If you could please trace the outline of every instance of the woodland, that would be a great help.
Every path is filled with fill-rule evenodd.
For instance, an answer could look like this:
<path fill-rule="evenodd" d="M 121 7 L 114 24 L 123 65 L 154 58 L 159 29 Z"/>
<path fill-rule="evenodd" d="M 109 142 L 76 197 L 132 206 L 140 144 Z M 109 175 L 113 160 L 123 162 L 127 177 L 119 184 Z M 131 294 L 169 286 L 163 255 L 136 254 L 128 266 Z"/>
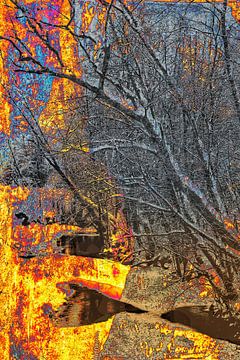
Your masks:
<path fill-rule="evenodd" d="M 33 221 L 46 224 L 57 222 L 64 224 L 94 229 L 99 236 L 84 239 L 90 246 L 77 248 L 75 236 L 62 238 L 58 244 L 62 252 L 70 240 L 73 254 L 113 260 L 149 274 L 167 273 L 167 282 L 180 289 L 183 284 L 194 283 L 207 291 L 207 312 L 222 327 L 229 326 L 233 329 L 229 341 L 240 345 L 239 330 L 240 288 L 239 268 L 240 264 L 239 170 L 240 166 L 240 77 L 239 48 L 240 30 L 238 21 L 232 16 L 226 0 L 221 3 L 170 3 L 139 1 L 129 4 L 123 0 L 99 1 L 95 7 L 90 8 L 75 0 L 67 0 L 68 12 L 64 12 L 58 5 L 47 1 L 6 0 L 6 5 L 12 12 L 7 31 L 0 33 L 0 41 L 11 50 L 6 65 L 11 71 L 12 82 L 1 80 L 5 95 L 15 112 L 16 133 L 5 141 L 7 156 L 1 153 L 0 182 L 7 186 L 21 186 L 37 190 L 62 189 L 71 195 L 71 201 L 66 204 L 64 196 L 57 199 L 58 213 L 56 217 L 43 218 L 20 211 L 15 216 L 27 226 Z M 116 238 L 120 213 L 129 231 L 123 242 Z M 54 98 L 47 94 L 47 88 L 56 83 L 60 94 Z M 165 319 L 173 321 L 175 316 L 166 311 Z M 142 309 L 139 300 L 135 300 L 134 306 Z M 36 92 L 31 85 L 37 82 L 38 86 Z M 73 89 L 64 93 L 64 87 Z M 198 297 L 199 307 L 202 300 Z"/>

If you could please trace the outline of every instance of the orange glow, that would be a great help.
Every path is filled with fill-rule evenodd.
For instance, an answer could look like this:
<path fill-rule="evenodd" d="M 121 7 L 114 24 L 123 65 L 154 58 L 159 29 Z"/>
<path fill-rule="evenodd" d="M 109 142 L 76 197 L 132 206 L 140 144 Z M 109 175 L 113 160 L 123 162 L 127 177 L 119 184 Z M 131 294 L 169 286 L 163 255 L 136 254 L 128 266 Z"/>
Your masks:
<path fill-rule="evenodd" d="M 145 357 L 150 359 L 158 357 L 164 350 L 164 359 L 169 360 L 192 359 L 198 359 L 219 360 L 220 347 L 217 344 L 216 340 L 212 339 L 206 335 L 201 334 L 191 330 L 178 328 L 174 330 L 168 324 L 164 325 L 156 322 L 155 329 L 164 335 L 164 341 L 167 337 L 169 341 L 166 348 L 166 342 L 160 342 L 157 347 L 153 347 L 149 346 L 147 342 L 141 342 L 141 350 Z M 186 345 L 181 346 L 177 344 L 182 343 L 183 338 Z"/>
<path fill-rule="evenodd" d="M 86 1 L 83 6 L 82 22 L 83 22 L 82 28 L 83 32 L 89 31 L 88 30 L 94 18 L 95 14 L 95 8 L 91 3 L 90 1 Z"/>
<path fill-rule="evenodd" d="M 96 341 L 101 350 L 108 336 L 112 323 L 112 318 L 105 322 L 76 328 L 58 328 L 54 327 L 49 317 L 49 313 L 59 308 L 66 300 L 66 295 L 63 289 L 66 284 L 73 283 L 97 290 L 115 299 L 120 299 L 130 267 L 102 259 L 92 259 L 74 256 L 50 255 L 43 257 L 38 257 L 26 260 L 18 257 L 17 251 L 12 247 L 15 243 L 12 219 L 15 204 L 26 200 L 29 195 L 29 190 L 21 188 L 11 188 L 7 186 L 0 186 L 0 193 L 1 206 L 0 211 L 0 236 L 1 242 L 0 253 L 1 257 L 0 270 L 0 285 L 3 290 L 1 294 L 0 324 L 1 328 L 0 337 L 2 344 L 0 351 L 0 359 L 7 359 L 18 351 L 29 358 L 63 360 L 81 360 L 93 359 Z M 182 359 L 191 357 L 198 359 L 206 358 L 214 360 L 218 358 L 219 350 L 215 340 L 193 331 L 180 329 L 172 330 L 171 327 L 156 324 L 156 329 L 169 338 L 167 350 L 164 354 L 164 359 Z M 141 343 L 141 350 L 148 359 L 162 352 L 163 344 L 161 343 L 155 348 L 149 347 L 147 343 Z M 175 345 L 178 338 L 188 339 L 190 343 L 186 347 Z M 60 225 L 55 224 L 55 229 L 51 227 L 52 232 L 48 236 L 54 236 L 54 232 L 59 230 Z M 33 235 L 37 235 L 38 228 L 32 227 Z"/>
<path fill-rule="evenodd" d="M 43 130 L 54 136 L 55 132 L 59 130 L 64 130 L 66 125 L 65 121 L 68 117 L 69 111 L 68 101 L 72 98 L 76 97 L 80 97 L 82 92 L 80 87 L 65 79 L 56 78 L 53 82 L 51 92 L 50 98 L 45 108 L 41 114 L 39 119 L 39 123 Z"/>
<path fill-rule="evenodd" d="M 0 229 L 1 246 L 0 251 L 1 258 L 0 269 L 0 286 L 5 290 L 0 294 L 2 306 L 0 312 L 1 316 L 0 320 L 1 330 L 0 337 L 3 345 L 0 350 L 0 359 L 9 359 L 9 353 L 14 352 L 12 345 L 23 354 L 27 354 L 28 358 L 34 356 L 39 359 L 91 359 L 93 354 L 96 336 L 101 347 L 106 340 L 112 323 L 112 318 L 106 322 L 78 328 L 55 328 L 51 322 L 46 309 L 57 310 L 67 298 L 60 286 L 66 283 L 76 283 L 99 291 L 117 300 L 121 297 L 129 267 L 109 261 L 98 259 L 92 259 L 73 256 L 53 255 L 28 259 L 19 258 L 17 252 L 14 248 L 16 235 L 20 233 L 20 226 L 14 231 L 12 221 L 14 205 L 21 201 L 25 201 L 30 193 L 27 189 L 17 188 L 12 189 L 7 186 L 0 186 L 0 198 L 1 202 L 0 213 L 1 218 Z M 44 234 L 48 240 L 61 228 L 66 229 L 64 225 L 53 224 L 48 226 L 40 232 Z M 39 241 L 39 224 L 35 225 L 26 229 Z"/>
<path fill-rule="evenodd" d="M 208 297 L 209 299 L 212 298 L 213 300 L 214 296 L 214 291 L 213 287 L 210 282 L 206 277 L 201 277 L 199 280 L 201 288 L 200 296 L 203 298 Z M 221 287 L 222 283 L 221 284 L 221 279 L 218 275 L 216 271 L 213 269 L 209 270 L 208 271 L 208 272 L 211 277 L 213 284 L 217 287 Z"/>
<path fill-rule="evenodd" d="M 234 224 L 231 220 L 227 219 L 225 219 L 224 222 L 225 228 L 228 230 L 234 230 L 235 229 L 235 225 Z"/>
<path fill-rule="evenodd" d="M 126 220 L 122 211 L 119 211 L 116 216 L 115 228 L 115 232 L 112 234 L 111 239 L 111 244 L 110 248 L 106 250 L 106 252 L 110 252 L 113 256 L 113 258 L 123 262 L 126 258 L 129 260 L 131 259 L 131 255 L 133 251 L 134 247 L 134 240 L 133 235 L 131 229 L 129 229 Z"/>
<path fill-rule="evenodd" d="M 6 42 L 1 41 L 0 65 L 0 72 L 1 76 L 0 85 L 0 132 L 10 136 L 10 127 L 11 123 L 10 118 L 11 107 L 6 97 L 6 92 L 5 88 L 8 83 L 8 72 L 6 69 L 5 64 L 7 59 L 9 44 Z M 4 7 L 0 7 L 0 35 L 5 35 L 6 31 L 6 23 L 8 18 L 9 12 L 8 8 Z"/>
<path fill-rule="evenodd" d="M 66 125 L 65 121 L 69 115 L 69 100 L 80 97 L 82 93 L 82 89 L 77 85 L 66 79 L 55 78 L 53 81 L 50 98 L 45 108 L 41 114 L 39 121 L 40 126 L 46 131 L 54 135 L 54 131 L 65 129 Z M 67 30 L 60 30 L 56 35 L 59 39 L 60 56 L 64 64 L 64 70 L 68 75 L 74 73 L 77 77 L 81 78 L 81 71 L 78 54 L 77 45 L 74 41 L 72 36 Z M 63 0 L 61 3 L 61 8 L 59 13 L 60 21 L 62 20 L 62 14 L 68 18 L 70 13 L 70 6 L 69 1 Z M 55 65 L 60 66 L 56 62 L 55 58 Z"/>
<path fill-rule="evenodd" d="M 232 0 L 229 0 L 228 5 L 231 7 L 232 11 L 232 16 L 238 21 L 240 21 L 240 8 L 239 1 L 235 0 L 236 1 Z"/>

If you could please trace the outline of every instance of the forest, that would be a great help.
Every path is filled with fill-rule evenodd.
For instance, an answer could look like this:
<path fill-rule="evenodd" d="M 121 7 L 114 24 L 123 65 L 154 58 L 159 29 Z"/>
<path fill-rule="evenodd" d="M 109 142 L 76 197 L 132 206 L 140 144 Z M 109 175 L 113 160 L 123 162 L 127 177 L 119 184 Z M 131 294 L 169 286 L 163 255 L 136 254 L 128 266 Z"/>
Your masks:
<path fill-rule="evenodd" d="M 12 219 L 10 225 L 4 204 L 1 211 L 2 224 L 1 237 L 2 274 L 12 259 L 23 276 L 36 272 L 31 289 L 37 289 L 37 282 L 50 268 L 51 286 L 61 289 L 61 296 L 50 306 L 51 301 L 43 301 L 44 320 L 39 319 L 54 333 L 54 328 L 77 327 L 81 332 L 81 325 L 93 324 L 93 355 L 80 354 L 78 349 L 61 356 L 40 340 L 39 328 L 33 326 L 33 337 L 26 333 L 22 338 L 11 326 L 11 319 L 4 327 L 4 336 L 12 345 L 4 350 L 2 359 L 194 359 L 222 359 L 239 359 L 240 261 L 239 171 L 240 167 L 240 106 L 239 49 L 240 29 L 236 2 L 179 2 L 108 0 L 91 1 L 69 0 L 2 0 L 0 7 L 1 94 L 0 117 L 0 182 L 3 204 L 11 203 Z M 165 349 L 151 343 L 151 324 L 160 322 L 171 332 L 180 324 L 181 334 L 197 347 L 197 340 L 186 332 L 193 328 L 203 345 L 199 353 Z M 114 323 L 116 328 L 120 321 L 127 324 L 119 345 L 115 344 L 119 335 L 108 329 L 101 337 L 94 326 L 103 322 L 109 327 L 115 313 Z M 17 286 L 13 280 L 11 289 L 23 302 L 14 315 L 17 323 L 23 305 L 27 307 L 30 288 L 20 295 L 25 279 Z M 139 338 L 130 340 L 135 352 L 133 356 L 125 338 L 138 321 L 141 328 Z M 0 278 L 3 289 L 7 276 L 14 277 L 11 269 L 8 275 Z M 100 269 L 96 279 L 91 277 L 94 272 L 91 267 Z M 166 336 L 161 343 L 173 345 Z M 104 282 L 104 267 L 110 278 Z M 28 326 L 24 319 L 17 329 Z M 11 228 L 11 235 L 6 235 L 7 225 Z M 215 345 L 208 345 L 210 335 Z M 37 340 L 41 346 L 41 354 L 37 349 Z M 148 337 L 140 342 L 147 331 Z M 8 254 L 9 243 L 12 253 Z M 28 337 L 28 345 L 23 343 Z"/>

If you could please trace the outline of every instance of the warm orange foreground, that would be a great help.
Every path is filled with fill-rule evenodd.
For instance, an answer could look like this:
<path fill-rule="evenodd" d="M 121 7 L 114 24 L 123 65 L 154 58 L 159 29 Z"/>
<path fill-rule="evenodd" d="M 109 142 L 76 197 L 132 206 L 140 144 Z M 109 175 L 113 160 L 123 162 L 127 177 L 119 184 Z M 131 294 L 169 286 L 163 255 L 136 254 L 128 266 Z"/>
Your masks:
<path fill-rule="evenodd" d="M 12 216 L 14 204 L 26 200 L 28 193 L 27 189 L 11 188 L 7 186 L 0 186 L 0 238 L 1 244 L 0 253 L 1 257 L 0 270 L 1 301 L 0 314 L 0 359 L 52 359 L 91 359 L 95 341 L 103 345 L 108 335 L 112 323 L 111 319 L 104 323 L 76 328 L 54 328 L 48 314 L 51 309 L 56 310 L 67 298 L 62 289 L 65 282 L 72 282 L 82 284 L 94 289 L 98 289 L 105 294 L 117 299 L 121 297 L 129 267 L 109 261 L 71 256 L 51 255 L 39 258 L 26 259 L 18 258 L 17 251 L 13 249 L 13 239 Z M 53 228 L 56 230 L 56 223 Z M 59 224 L 58 233 L 61 226 Z"/>
<path fill-rule="evenodd" d="M 66 299 L 63 286 L 69 283 L 79 283 L 92 289 L 96 289 L 113 298 L 120 299 L 130 267 L 122 264 L 100 259 L 92 259 L 72 256 L 50 255 L 43 257 L 28 259 L 19 258 L 15 249 L 14 251 L 13 211 L 16 204 L 27 199 L 28 195 L 27 189 L 9 187 L 0 185 L 0 254 L 1 258 L 0 269 L 0 296 L 1 300 L 0 315 L 0 359 L 35 360 L 39 359 L 56 360 L 82 360 L 93 359 L 96 345 L 101 349 L 107 339 L 112 323 L 112 319 L 102 323 L 74 328 L 55 328 L 49 317 L 50 310 L 56 310 Z M 189 330 L 173 330 L 168 326 L 156 325 L 156 331 L 166 335 L 171 334 L 171 340 L 167 346 L 168 350 L 164 359 L 219 359 L 219 350 L 215 340 Z M 161 343 L 157 349 L 149 348 L 147 343 L 142 343 L 142 349 L 138 350 L 147 357 L 151 358 L 153 354 L 161 354 L 163 350 Z M 175 341 L 179 336 L 191 340 L 192 346 L 182 347 L 175 345 Z M 53 237 L 57 227 L 54 223 L 52 235 Z M 62 225 L 58 225 L 58 231 Z"/>

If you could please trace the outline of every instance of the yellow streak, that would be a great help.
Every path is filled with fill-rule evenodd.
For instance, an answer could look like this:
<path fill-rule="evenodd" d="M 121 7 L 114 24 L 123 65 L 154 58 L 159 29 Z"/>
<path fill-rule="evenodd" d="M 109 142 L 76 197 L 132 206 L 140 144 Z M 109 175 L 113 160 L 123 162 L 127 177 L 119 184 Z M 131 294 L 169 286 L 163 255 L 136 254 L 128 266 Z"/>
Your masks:
<path fill-rule="evenodd" d="M 43 305 L 48 304 L 55 310 L 66 301 L 66 296 L 56 285 L 62 282 L 82 282 L 90 287 L 95 288 L 97 284 L 100 291 L 120 297 L 129 271 L 129 267 L 109 261 L 98 259 L 88 259 L 71 256 L 50 256 L 42 258 L 35 258 L 24 261 L 18 258 L 12 248 L 14 243 L 12 217 L 14 206 L 17 202 L 26 200 L 29 194 L 29 190 L 18 188 L 12 189 L 8 186 L 0 186 L 0 237 L 1 241 L 0 254 L 1 258 L 0 271 L 1 302 L 0 315 L 0 338 L 1 342 L 0 359 L 8 359 L 10 346 L 9 338 L 10 334 L 16 343 L 23 341 L 23 351 L 35 356 L 40 359 L 61 359 L 93 359 L 96 337 L 101 349 L 106 340 L 112 324 L 112 318 L 106 322 L 78 328 L 55 328 L 51 322 L 48 315 L 44 313 Z M 32 235 L 37 235 L 38 228 L 34 227 Z M 52 226 L 51 236 L 55 236 Z M 55 230 L 59 232 L 61 224 Z M 10 328 L 13 322 L 15 327 Z"/>

